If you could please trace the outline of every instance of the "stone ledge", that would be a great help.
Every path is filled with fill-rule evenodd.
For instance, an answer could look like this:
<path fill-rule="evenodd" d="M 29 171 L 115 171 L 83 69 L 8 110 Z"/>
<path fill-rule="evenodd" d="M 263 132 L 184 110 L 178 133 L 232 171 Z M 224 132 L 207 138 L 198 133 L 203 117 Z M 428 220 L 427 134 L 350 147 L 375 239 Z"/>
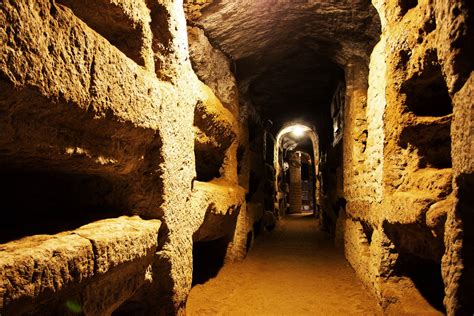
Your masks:
<path fill-rule="evenodd" d="M 194 182 L 194 189 L 190 203 L 190 208 L 194 210 L 199 210 L 199 214 L 196 213 L 193 237 L 193 241 L 204 241 L 217 239 L 227 235 L 232 236 L 234 232 L 237 219 L 240 209 L 244 203 L 245 194 L 245 190 L 239 186 L 232 186 L 227 183 L 223 183 L 215 181 L 210 183 L 198 182 Z"/>
<path fill-rule="evenodd" d="M 8 314 L 21 313 L 32 300 L 35 306 L 43 300 L 49 299 L 49 294 L 65 290 L 69 286 L 79 286 L 82 290 L 93 277 L 100 277 L 109 278 L 103 275 L 116 267 L 145 258 L 156 252 L 158 233 L 161 224 L 160 220 L 142 220 L 138 216 L 130 217 L 123 216 L 118 218 L 102 220 L 83 226 L 76 230 L 53 235 L 37 235 L 0 245 L 1 256 L 0 261 L 1 280 L 0 285 L 0 312 Z M 10 302 L 14 302 L 14 306 L 9 306 Z"/>

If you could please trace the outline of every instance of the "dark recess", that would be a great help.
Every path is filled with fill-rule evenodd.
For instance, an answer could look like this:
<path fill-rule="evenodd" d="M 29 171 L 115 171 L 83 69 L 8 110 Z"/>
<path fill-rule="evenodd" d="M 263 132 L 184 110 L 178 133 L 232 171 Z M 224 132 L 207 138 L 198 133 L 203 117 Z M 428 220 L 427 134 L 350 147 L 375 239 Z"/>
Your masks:
<path fill-rule="evenodd" d="M 0 244 L 27 236 L 39 234 L 53 234 L 74 229 L 94 221 L 122 215 L 122 208 L 124 204 L 121 200 L 121 196 L 113 193 L 120 183 L 120 179 L 114 179 L 91 175 L 61 173 L 55 172 L 29 172 L 25 171 L 15 172 L 5 170 L 0 172 L 1 185 L 0 198 L 2 202 L 4 220 L 0 223 Z"/>
<path fill-rule="evenodd" d="M 225 156 L 225 152 L 220 148 L 209 148 L 206 150 L 197 150 L 195 145 L 195 156 L 196 176 L 197 176 L 196 180 L 200 181 L 205 182 L 209 181 L 215 178 L 220 178 L 220 169 L 223 163 Z"/>
<path fill-rule="evenodd" d="M 131 301 L 129 300 L 125 302 L 117 309 L 110 315 L 115 316 L 127 316 L 131 315 L 136 316 L 144 316 L 149 315 L 149 312 L 147 308 L 143 303 L 136 301 Z"/>
<path fill-rule="evenodd" d="M 418 4 L 418 0 L 399 0 L 399 3 L 398 1 L 401 11 L 401 15 L 405 15 L 409 10 L 417 6 Z"/>
<path fill-rule="evenodd" d="M 372 226 L 371 225 L 367 223 L 362 221 L 361 224 L 362 224 L 363 232 L 369 244 L 371 243 L 373 232 L 374 230 Z"/>
<path fill-rule="evenodd" d="M 248 253 L 252 245 L 253 241 L 253 232 L 251 231 L 247 233 L 246 244 L 246 252 Z"/>
<path fill-rule="evenodd" d="M 226 236 L 215 240 L 199 242 L 194 242 L 193 247 L 193 278 L 192 285 L 203 284 L 217 275 L 219 271 L 223 266 L 226 253 L 229 242 L 229 240 Z"/>
<path fill-rule="evenodd" d="M 441 263 L 425 259 L 409 253 L 400 253 L 394 268 L 394 274 L 401 277 L 405 276 L 411 279 L 419 292 L 427 301 L 430 304 L 436 309 L 442 312 L 446 312 L 443 304 L 444 294 L 444 285 L 441 273 Z"/>
<path fill-rule="evenodd" d="M 408 110 L 418 116 L 427 116 L 438 117 L 447 115 L 452 113 L 453 110 L 451 100 L 446 83 L 442 74 L 441 67 L 434 56 L 433 58 L 429 58 L 421 75 L 414 77 L 404 82 L 400 91 L 406 95 L 406 105 Z"/>
<path fill-rule="evenodd" d="M 141 51 L 144 45 L 143 40 L 143 33 L 142 26 L 136 23 L 124 13 L 120 7 L 112 3 L 98 3 L 94 1 L 84 1 L 58 0 L 59 4 L 66 6 L 71 9 L 76 16 L 87 24 L 91 28 L 102 36 L 123 53 L 139 65 L 144 66 L 144 60 Z"/>
<path fill-rule="evenodd" d="M 246 200 L 247 202 L 251 200 L 253 196 L 257 191 L 260 184 L 261 178 L 261 177 L 251 170 L 250 172 L 249 179 L 249 189 L 247 194 L 246 192 Z"/>
<path fill-rule="evenodd" d="M 451 138 L 450 133 L 451 123 L 450 119 L 447 119 L 443 122 L 437 122 L 430 124 L 421 124 L 414 126 L 409 126 L 404 129 L 400 136 L 399 144 L 404 148 L 407 148 L 407 144 L 410 143 L 418 149 L 418 154 L 420 158 L 419 166 L 423 168 L 428 167 L 437 168 L 439 169 L 452 167 L 451 152 Z"/>

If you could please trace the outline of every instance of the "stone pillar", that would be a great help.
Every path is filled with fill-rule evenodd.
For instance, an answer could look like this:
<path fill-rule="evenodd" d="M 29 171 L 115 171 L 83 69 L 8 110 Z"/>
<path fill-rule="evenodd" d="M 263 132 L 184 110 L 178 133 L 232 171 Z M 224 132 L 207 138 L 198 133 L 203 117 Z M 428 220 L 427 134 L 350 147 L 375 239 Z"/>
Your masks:
<path fill-rule="evenodd" d="M 302 195 L 301 172 L 301 155 L 299 152 L 295 152 L 290 155 L 289 161 L 290 183 L 289 201 L 290 201 L 290 213 L 300 213 L 302 208 Z"/>

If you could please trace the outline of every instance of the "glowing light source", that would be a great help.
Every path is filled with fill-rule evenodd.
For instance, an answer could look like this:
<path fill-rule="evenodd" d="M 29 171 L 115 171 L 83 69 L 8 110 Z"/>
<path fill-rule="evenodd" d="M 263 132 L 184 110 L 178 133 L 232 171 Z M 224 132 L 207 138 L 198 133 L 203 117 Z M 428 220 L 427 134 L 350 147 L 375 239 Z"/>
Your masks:
<path fill-rule="evenodd" d="M 307 128 L 303 126 L 297 125 L 293 126 L 293 127 L 291 132 L 293 136 L 298 137 L 299 137 L 303 136 Z"/>

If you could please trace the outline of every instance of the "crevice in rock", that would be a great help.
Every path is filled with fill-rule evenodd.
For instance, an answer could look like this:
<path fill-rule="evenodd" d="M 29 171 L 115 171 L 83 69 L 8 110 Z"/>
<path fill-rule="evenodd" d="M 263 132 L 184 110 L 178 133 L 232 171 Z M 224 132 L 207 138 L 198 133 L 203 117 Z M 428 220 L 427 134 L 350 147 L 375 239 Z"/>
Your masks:
<path fill-rule="evenodd" d="M 398 0 L 398 3 L 401 11 L 401 15 L 405 15 L 410 9 L 415 8 L 418 4 L 418 0 Z"/>
<path fill-rule="evenodd" d="M 361 223 L 364 235 L 369 245 L 371 244 L 372 240 L 373 231 L 374 231 L 373 227 L 368 223 L 364 221 L 361 221 Z"/>

